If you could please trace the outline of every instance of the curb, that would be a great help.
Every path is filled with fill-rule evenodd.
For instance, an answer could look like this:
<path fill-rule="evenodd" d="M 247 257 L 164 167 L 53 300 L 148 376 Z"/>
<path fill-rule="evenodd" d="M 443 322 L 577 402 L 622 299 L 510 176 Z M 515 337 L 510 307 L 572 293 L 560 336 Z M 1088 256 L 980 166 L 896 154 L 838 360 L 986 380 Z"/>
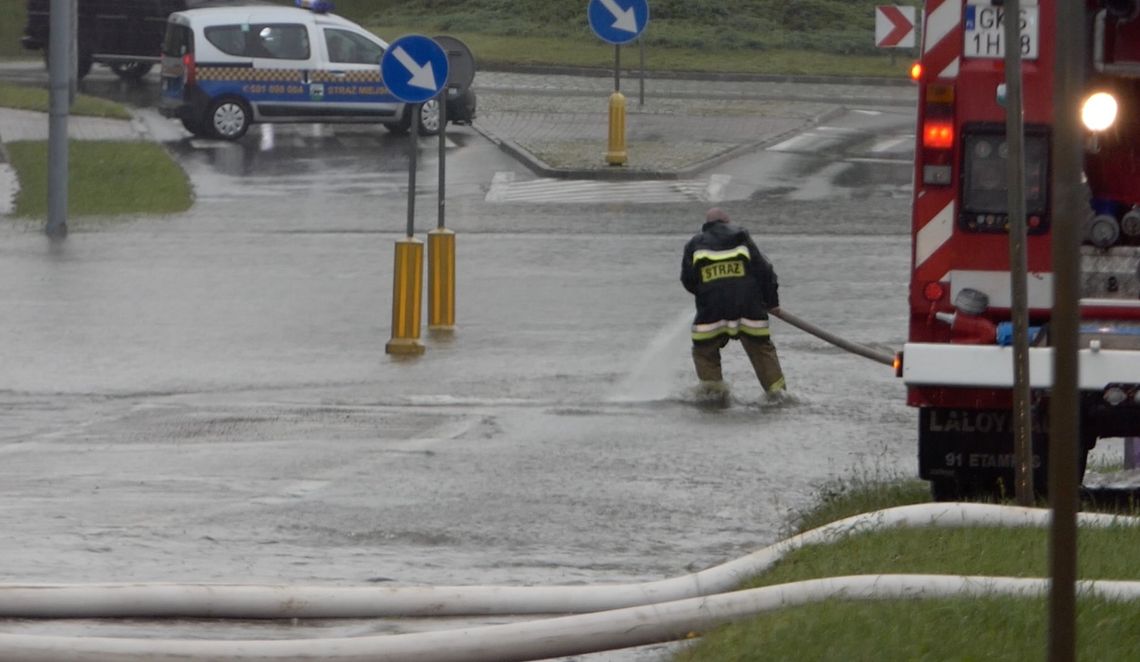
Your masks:
<path fill-rule="evenodd" d="M 914 82 L 902 76 L 898 78 L 866 76 L 836 76 L 780 74 L 716 73 L 693 71 L 656 71 L 646 70 L 644 74 L 646 79 L 734 82 L 775 82 L 880 86 L 913 86 Z M 559 75 L 571 75 L 589 77 L 611 77 L 615 74 L 612 68 L 497 64 L 480 64 L 480 70 L 490 72 Z M 641 76 L 641 69 L 624 67 L 619 70 L 623 76 Z"/>
<path fill-rule="evenodd" d="M 654 169 L 623 169 L 619 167 L 601 168 L 562 168 L 549 165 L 514 141 L 500 137 L 493 132 L 480 126 L 477 120 L 471 124 L 472 128 L 512 157 L 522 162 L 538 176 L 563 179 L 626 181 L 649 180 L 671 180 L 691 178 L 712 167 L 754 151 L 776 143 L 807 128 L 829 121 L 847 111 L 847 106 L 837 106 L 818 114 L 797 127 L 757 141 L 740 144 L 686 167 L 666 170 Z"/>

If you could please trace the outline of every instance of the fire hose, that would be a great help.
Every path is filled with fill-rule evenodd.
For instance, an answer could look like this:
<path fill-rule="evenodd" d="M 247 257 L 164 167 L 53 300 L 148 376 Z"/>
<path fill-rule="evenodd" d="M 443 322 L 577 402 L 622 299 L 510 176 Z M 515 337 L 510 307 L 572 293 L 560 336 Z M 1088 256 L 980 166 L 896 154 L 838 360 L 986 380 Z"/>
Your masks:
<path fill-rule="evenodd" d="M 849 352 L 889 366 L 894 364 L 894 356 L 861 344 L 846 340 L 813 324 L 782 308 L 776 308 L 768 311 L 774 316 L 808 333 Z"/>
<path fill-rule="evenodd" d="M 834 598 L 853 599 L 937 598 L 954 596 L 1041 595 L 1049 591 L 1047 579 L 926 575 L 873 575 L 827 578 L 741 591 L 734 590 L 743 579 L 770 567 L 786 554 L 804 545 L 826 543 L 848 534 L 911 526 L 1047 526 L 1051 515 L 1049 510 L 982 504 L 918 504 L 854 516 L 790 538 L 746 556 L 694 574 L 655 582 L 606 586 L 456 587 L 396 587 L 388 588 L 121 584 L 80 586 L 0 585 L 0 616 L 29 618 L 153 616 L 185 616 L 241 618 L 358 618 L 381 615 L 540 614 L 587 612 L 515 623 L 396 635 L 274 640 L 235 640 L 141 639 L 0 634 L 0 658 L 48 662 L 200 660 L 221 661 L 275 660 L 312 661 L 492 662 L 532 660 L 622 648 L 683 638 L 689 633 L 775 609 Z M 1078 582 L 1078 592 L 1115 601 L 1140 600 L 1140 582 L 1102 580 Z M 1099 527 L 1140 525 L 1140 518 L 1079 513 L 1080 525 Z"/>

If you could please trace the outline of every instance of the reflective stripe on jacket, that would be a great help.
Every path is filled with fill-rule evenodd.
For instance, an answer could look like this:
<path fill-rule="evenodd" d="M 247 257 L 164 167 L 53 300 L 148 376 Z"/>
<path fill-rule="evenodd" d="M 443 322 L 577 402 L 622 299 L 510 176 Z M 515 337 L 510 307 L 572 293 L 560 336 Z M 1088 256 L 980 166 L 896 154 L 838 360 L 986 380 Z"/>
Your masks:
<path fill-rule="evenodd" d="M 754 336 L 769 336 L 767 310 L 779 306 L 777 277 L 771 264 L 758 249 L 746 230 L 729 222 L 715 221 L 704 223 L 701 231 L 686 244 L 682 260 L 681 279 L 683 286 L 696 297 L 696 313 L 692 328 L 693 341 L 709 340 L 724 335 L 735 336 L 742 333 Z"/>

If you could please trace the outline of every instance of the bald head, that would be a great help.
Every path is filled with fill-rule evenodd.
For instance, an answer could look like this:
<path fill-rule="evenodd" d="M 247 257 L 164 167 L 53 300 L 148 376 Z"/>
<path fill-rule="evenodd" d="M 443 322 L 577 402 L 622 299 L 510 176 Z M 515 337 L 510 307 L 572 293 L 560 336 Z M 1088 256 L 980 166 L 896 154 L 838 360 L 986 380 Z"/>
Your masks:
<path fill-rule="evenodd" d="M 727 222 L 730 220 L 728 214 L 722 209 L 718 207 L 713 207 L 708 210 L 706 214 L 706 222 Z"/>

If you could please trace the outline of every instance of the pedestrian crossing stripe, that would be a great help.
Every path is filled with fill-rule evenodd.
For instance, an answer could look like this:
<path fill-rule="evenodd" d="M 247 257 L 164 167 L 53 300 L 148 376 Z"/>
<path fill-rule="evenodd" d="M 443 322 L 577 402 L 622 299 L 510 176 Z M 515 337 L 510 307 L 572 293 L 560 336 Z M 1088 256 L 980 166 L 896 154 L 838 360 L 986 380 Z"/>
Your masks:
<path fill-rule="evenodd" d="M 4 216 L 12 214 L 15 209 L 15 198 L 19 188 L 19 182 L 14 169 L 6 163 L 0 163 L 0 216 Z"/>
<path fill-rule="evenodd" d="M 556 178 L 541 178 L 525 181 L 515 181 L 515 172 L 497 172 L 485 197 L 485 202 L 498 203 L 524 202 L 531 203 L 600 203 L 623 202 L 644 204 L 688 202 L 692 201 L 713 202 L 723 200 L 725 189 L 731 178 L 726 175 L 712 175 L 706 178 L 675 180 L 640 180 L 619 182 L 604 180 L 576 180 Z"/>

